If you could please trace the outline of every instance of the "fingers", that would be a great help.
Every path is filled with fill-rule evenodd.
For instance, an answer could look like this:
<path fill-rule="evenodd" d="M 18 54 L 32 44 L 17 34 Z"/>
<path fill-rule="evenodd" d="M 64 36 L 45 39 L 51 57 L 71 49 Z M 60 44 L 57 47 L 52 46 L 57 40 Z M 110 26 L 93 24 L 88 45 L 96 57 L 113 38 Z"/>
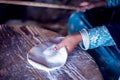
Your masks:
<path fill-rule="evenodd" d="M 61 42 L 64 38 L 65 37 L 52 37 L 48 40 L 51 42 L 57 44 Z"/>
<path fill-rule="evenodd" d="M 77 12 L 85 12 L 86 10 L 90 10 L 88 9 L 94 8 L 94 4 L 93 4 L 89 2 L 83 2 L 79 4 L 79 9 L 78 7 Z"/>
<path fill-rule="evenodd" d="M 65 47 L 67 52 L 70 53 L 71 52 L 67 46 L 64 46 L 59 44 L 55 46 L 54 49 L 55 51 L 61 49 L 59 48 Z"/>
<path fill-rule="evenodd" d="M 63 47 L 61 44 L 57 44 L 54 48 L 54 50 L 58 50 Z"/>
<path fill-rule="evenodd" d="M 79 7 L 77 10 L 77 12 L 85 12 L 86 10 L 86 8 L 84 7 Z"/>
<path fill-rule="evenodd" d="M 78 5 L 83 7 L 86 6 L 87 6 L 91 3 L 88 2 L 83 2 Z"/>
<path fill-rule="evenodd" d="M 78 7 L 77 12 L 84 12 L 89 8 L 87 7 L 91 4 L 88 2 L 83 2 L 81 3 L 80 3 Z"/>

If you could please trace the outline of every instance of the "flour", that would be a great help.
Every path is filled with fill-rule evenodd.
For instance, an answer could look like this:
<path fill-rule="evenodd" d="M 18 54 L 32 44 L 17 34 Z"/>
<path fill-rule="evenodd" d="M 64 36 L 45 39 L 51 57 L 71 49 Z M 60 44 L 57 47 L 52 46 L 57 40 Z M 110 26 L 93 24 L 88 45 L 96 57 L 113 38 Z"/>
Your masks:
<path fill-rule="evenodd" d="M 65 48 L 66 47 L 63 47 L 60 49 L 56 51 L 53 49 L 55 46 L 55 44 L 49 45 L 47 45 L 47 46 L 43 44 L 42 46 L 36 46 L 32 48 L 31 49 L 28 54 L 27 57 L 28 62 L 34 67 L 48 72 L 53 70 L 58 69 L 63 66 L 66 62 L 67 58 L 67 52 Z"/>

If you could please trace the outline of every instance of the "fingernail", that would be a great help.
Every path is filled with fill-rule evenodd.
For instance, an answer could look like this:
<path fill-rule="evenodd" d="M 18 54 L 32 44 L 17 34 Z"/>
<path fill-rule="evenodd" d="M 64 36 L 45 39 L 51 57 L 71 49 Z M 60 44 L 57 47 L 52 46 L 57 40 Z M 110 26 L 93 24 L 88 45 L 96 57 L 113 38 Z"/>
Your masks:
<path fill-rule="evenodd" d="M 56 45 L 53 49 L 56 50 L 57 50 L 57 49 Z"/>

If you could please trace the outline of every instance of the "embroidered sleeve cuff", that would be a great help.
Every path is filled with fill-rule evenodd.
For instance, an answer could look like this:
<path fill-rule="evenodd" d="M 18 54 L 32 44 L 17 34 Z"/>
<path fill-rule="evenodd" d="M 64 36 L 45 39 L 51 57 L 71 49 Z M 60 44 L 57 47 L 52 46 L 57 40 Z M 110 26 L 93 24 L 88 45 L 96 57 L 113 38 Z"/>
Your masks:
<path fill-rule="evenodd" d="M 109 32 L 105 25 L 101 26 L 99 26 L 95 28 L 90 29 L 88 30 L 90 42 L 89 49 L 93 49 L 98 47 L 101 46 L 110 46 L 115 45 L 115 43 L 113 39 L 112 38 L 112 37 Z"/>
<path fill-rule="evenodd" d="M 87 30 L 86 29 L 82 29 L 80 32 L 80 33 L 82 37 L 82 41 L 83 42 L 79 43 L 80 47 L 84 50 L 88 50 L 89 48 L 90 43 L 89 38 L 89 34 Z"/>

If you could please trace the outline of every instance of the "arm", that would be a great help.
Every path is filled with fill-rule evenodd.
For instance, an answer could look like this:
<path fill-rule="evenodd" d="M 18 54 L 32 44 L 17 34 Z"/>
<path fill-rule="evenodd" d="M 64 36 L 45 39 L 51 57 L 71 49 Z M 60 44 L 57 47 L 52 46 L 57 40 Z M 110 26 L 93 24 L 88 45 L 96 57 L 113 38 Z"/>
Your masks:
<path fill-rule="evenodd" d="M 57 50 L 61 48 L 62 47 L 66 47 L 68 53 L 70 53 L 79 42 L 82 42 L 82 38 L 80 34 L 81 33 L 77 33 L 75 34 L 66 36 L 59 44 L 58 43 L 54 49 L 55 50 Z"/>
<path fill-rule="evenodd" d="M 106 27 L 104 26 L 100 26 L 102 27 L 92 28 L 94 29 L 89 29 L 87 33 L 89 36 L 89 38 L 86 34 L 86 31 L 85 30 L 80 32 L 81 33 L 77 33 L 73 35 L 69 35 L 66 37 L 65 37 L 63 41 L 61 41 L 57 46 L 56 44 L 55 50 L 57 50 L 61 48 L 62 47 L 66 47 L 66 48 L 69 54 L 79 42 L 81 44 L 83 43 L 83 47 L 82 44 L 81 47 L 86 50 L 88 49 L 92 49 L 100 46 L 108 46 L 115 45 L 115 43 Z"/>

